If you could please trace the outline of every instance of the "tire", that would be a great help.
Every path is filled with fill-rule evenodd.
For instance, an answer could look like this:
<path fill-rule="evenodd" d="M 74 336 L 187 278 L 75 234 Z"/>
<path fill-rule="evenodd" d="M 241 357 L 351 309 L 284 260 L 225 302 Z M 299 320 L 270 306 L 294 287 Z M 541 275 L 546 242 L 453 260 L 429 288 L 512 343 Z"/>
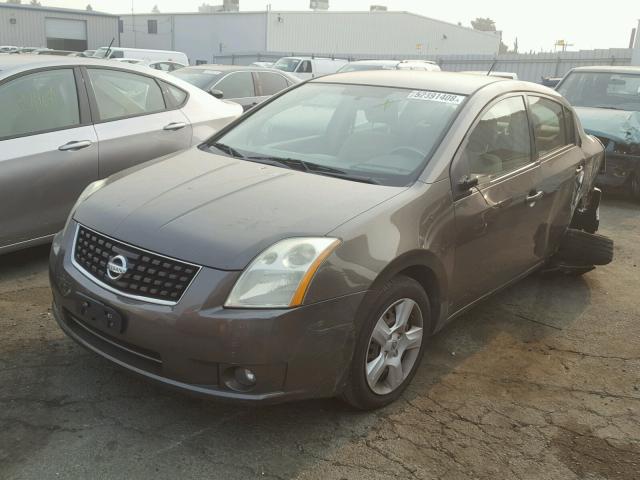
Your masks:
<path fill-rule="evenodd" d="M 426 339 L 431 331 L 431 311 L 429 299 L 421 285 L 411 278 L 400 275 L 389 281 L 381 290 L 363 321 L 355 346 L 353 358 L 350 366 L 343 398 L 347 403 L 361 410 L 377 409 L 391 403 L 400 396 L 415 374 L 424 353 Z M 399 328 L 398 318 L 409 317 L 405 327 Z M 418 331 L 421 327 L 420 340 L 417 346 Z"/>
<path fill-rule="evenodd" d="M 574 229 L 568 229 L 563 239 L 557 256 L 560 262 L 576 266 L 582 266 L 586 268 L 595 265 L 605 265 L 610 263 L 613 259 L 613 242 L 610 238 L 596 234 L 592 234 L 582 231 Z"/>

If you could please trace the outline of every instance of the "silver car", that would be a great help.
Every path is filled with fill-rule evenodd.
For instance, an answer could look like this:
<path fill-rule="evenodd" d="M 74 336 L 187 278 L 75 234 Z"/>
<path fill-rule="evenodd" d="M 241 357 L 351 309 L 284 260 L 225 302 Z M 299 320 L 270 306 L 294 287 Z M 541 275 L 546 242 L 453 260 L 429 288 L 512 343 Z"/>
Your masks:
<path fill-rule="evenodd" d="M 190 147 L 203 141 L 242 113 L 241 106 L 219 100 L 189 84 L 169 75 L 143 67 L 78 57 L 63 57 L 20 55 L 7 55 L 0 58 L 0 254 L 49 241 L 64 225 L 65 220 L 78 196 L 87 185 L 96 180 L 149 160 Z"/>

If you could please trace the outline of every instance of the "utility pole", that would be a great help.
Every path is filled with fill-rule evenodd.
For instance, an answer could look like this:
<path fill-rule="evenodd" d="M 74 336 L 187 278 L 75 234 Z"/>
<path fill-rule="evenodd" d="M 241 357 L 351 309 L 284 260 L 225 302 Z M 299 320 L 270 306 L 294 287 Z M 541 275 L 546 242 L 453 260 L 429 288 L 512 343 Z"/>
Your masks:
<path fill-rule="evenodd" d="M 135 22 L 134 9 L 134 0 L 132 0 L 131 3 L 131 8 L 132 26 L 134 43 L 133 48 L 137 48 L 137 35 Z"/>

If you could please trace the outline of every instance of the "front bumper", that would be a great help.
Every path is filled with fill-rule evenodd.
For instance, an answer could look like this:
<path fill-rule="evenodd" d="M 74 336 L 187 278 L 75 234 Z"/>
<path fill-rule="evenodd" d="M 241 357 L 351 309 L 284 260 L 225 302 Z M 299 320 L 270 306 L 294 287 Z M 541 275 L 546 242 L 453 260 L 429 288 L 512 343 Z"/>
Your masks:
<path fill-rule="evenodd" d="M 640 156 L 630 155 L 623 155 L 606 152 L 606 169 L 597 176 L 596 185 L 603 187 L 621 187 L 626 184 L 631 175 L 640 175 Z"/>
<path fill-rule="evenodd" d="M 53 294 L 53 313 L 62 330 L 78 343 L 122 367 L 168 386 L 199 395 L 253 403 L 273 403 L 288 400 L 332 396 L 338 394 L 353 351 L 356 313 L 364 297 L 363 292 L 293 309 L 226 309 L 221 306 L 240 273 L 203 268 L 177 305 L 171 306 L 157 305 L 125 297 L 102 288 L 78 270 L 71 262 L 70 255 L 74 228 L 67 228 L 66 238 L 57 238 L 50 258 L 50 277 Z M 89 320 L 80 315 L 79 305 L 84 297 L 119 313 L 124 323 L 122 331 Z M 256 384 L 251 388 L 236 389 L 228 380 L 234 367 L 249 368 L 256 374 Z"/>

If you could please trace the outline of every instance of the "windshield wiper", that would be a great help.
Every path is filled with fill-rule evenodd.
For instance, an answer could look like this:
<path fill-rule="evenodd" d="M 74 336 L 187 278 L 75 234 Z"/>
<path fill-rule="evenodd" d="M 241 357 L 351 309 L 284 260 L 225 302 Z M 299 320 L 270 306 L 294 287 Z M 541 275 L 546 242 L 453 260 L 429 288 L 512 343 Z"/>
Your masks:
<path fill-rule="evenodd" d="M 372 178 L 359 176 L 350 174 L 342 170 L 318 164 L 297 159 L 271 156 L 250 156 L 245 159 L 267 163 L 281 165 L 291 169 L 295 169 L 311 173 L 354 181 L 363 183 L 376 184 L 380 184 Z"/>
<path fill-rule="evenodd" d="M 242 159 L 246 159 L 246 157 L 237 150 L 227 145 L 222 143 L 217 142 L 210 145 L 211 146 L 225 153 L 234 157 Z"/>

